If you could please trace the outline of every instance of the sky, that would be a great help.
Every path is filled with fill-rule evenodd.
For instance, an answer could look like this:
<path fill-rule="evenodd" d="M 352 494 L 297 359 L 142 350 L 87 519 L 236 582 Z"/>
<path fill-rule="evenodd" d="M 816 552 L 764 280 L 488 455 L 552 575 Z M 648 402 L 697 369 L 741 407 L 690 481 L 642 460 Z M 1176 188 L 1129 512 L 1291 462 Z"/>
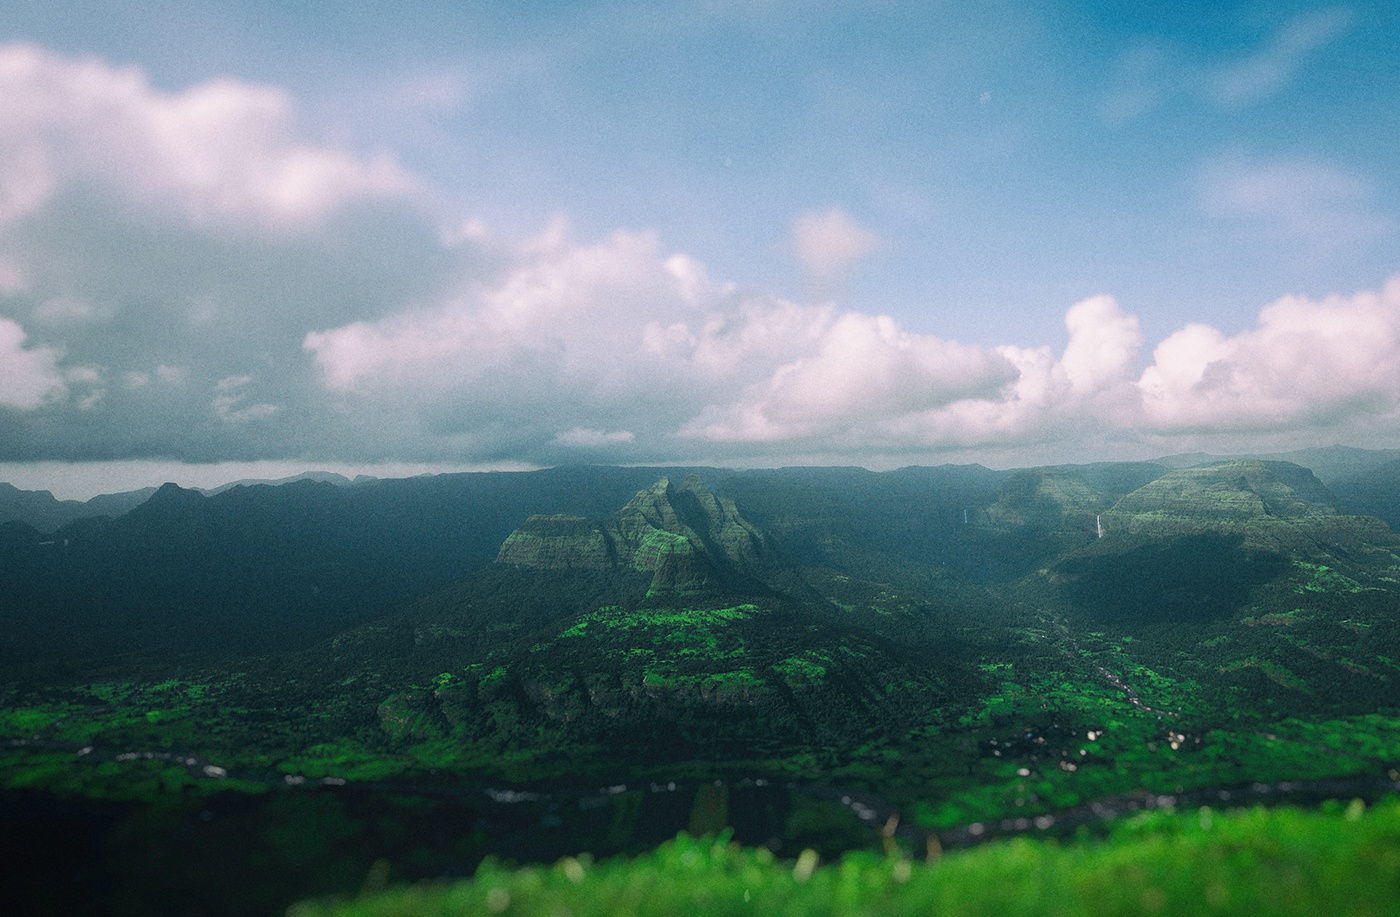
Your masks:
<path fill-rule="evenodd" d="M 172 480 L 203 485 L 315 469 L 391 474 L 579 463 L 894 466 L 969 461 L 1000 467 L 1344 445 L 1400 447 L 1400 7 L 1394 4 L 1041 2 L 438 2 L 39 2 L 0 0 L 0 480 L 73 498 Z"/>

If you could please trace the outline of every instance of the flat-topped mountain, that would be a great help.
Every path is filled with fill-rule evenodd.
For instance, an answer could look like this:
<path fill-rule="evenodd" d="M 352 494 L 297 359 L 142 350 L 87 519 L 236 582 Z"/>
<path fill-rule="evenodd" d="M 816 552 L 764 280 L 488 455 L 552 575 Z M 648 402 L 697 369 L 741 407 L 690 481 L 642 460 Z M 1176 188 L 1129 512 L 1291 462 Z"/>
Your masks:
<path fill-rule="evenodd" d="M 1193 517 L 1247 519 L 1263 517 L 1296 518 L 1337 514 L 1335 498 L 1310 470 L 1288 462 L 1244 459 L 1173 471 L 1122 498 L 1113 507 L 1114 513 L 1174 517 Z"/>
<path fill-rule="evenodd" d="M 1278 552 L 1300 558 L 1340 546 L 1359 551 L 1362 545 L 1393 545 L 1396 537 L 1383 522 L 1368 516 L 1353 516 L 1340 513 L 1335 497 L 1310 471 L 1292 463 L 1247 459 L 1172 471 L 1121 499 L 1101 517 L 1105 529 L 1116 536 L 1133 535 L 1159 538 L 1207 532 L 1235 536 L 1245 548 Z"/>
<path fill-rule="evenodd" d="M 1148 622 L 1176 626 L 1184 622 L 1227 621 L 1252 603 L 1290 602 L 1289 596 L 1318 590 L 1317 577 L 1344 570 L 1351 589 L 1394 566 L 1400 553 L 1400 539 L 1378 518 L 1342 514 L 1332 493 L 1307 469 L 1288 462 L 1244 459 L 1170 471 L 1123 497 L 1101 515 L 1103 537 L 1092 539 L 1047 567 L 1050 582 L 1061 589 L 1060 596 L 1088 611 L 1096 621 L 1131 620 L 1135 628 Z"/>

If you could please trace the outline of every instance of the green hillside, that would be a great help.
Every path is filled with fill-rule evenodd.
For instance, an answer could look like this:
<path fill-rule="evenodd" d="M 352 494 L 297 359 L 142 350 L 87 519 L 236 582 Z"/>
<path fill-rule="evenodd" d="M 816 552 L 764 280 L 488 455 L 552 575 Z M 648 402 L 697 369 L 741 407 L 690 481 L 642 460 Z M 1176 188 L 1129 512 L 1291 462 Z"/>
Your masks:
<path fill-rule="evenodd" d="M 790 860 L 777 860 L 765 849 L 745 849 L 718 839 L 693 839 L 684 835 L 637 859 L 596 862 L 587 857 L 562 859 L 552 866 L 513 870 L 485 863 L 471 880 L 364 892 L 345 902 L 306 901 L 289 910 L 289 917 L 378 917 L 490 915 L 671 915 L 698 908 L 709 914 L 781 914 L 805 917 L 852 915 L 1024 915 L 1032 917 L 1135 915 L 1383 915 L 1395 913 L 1400 874 L 1400 811 L 1393 801 L 1368 811 L 1360 799 L 1316 813 L 1285 810 L 1218 813 L 1205 806 L 1190 812 L 1153 813 L 1118 826 L 1108 840 L 1081 840 L 1063 845 L 1020 840 L 915 862 L 901 856 L 852 855 L 838 864 L 823 864 L 812 850 Z"/>
<path fill-rule="evenodd" d="M 355 890 L 380 858 L 392 882 L 468 873 L 491 854 L 528 864 L 572 856 L 642 856 L 678 832 L 731 831 L 750 853 L 790 858 L 806 846 L 829 858 L 891 844 L 906 855 L 1109 817 L 1143 795 L 1194 800 L 1255 785 L 1281 801 L 1321 780 L 1349 795 L 1396 779 L 1400 745 L 1400 541 L 1382 521 L 1348 514 L 1307 468 L 1250 459 L 1173 470 L 1154 464 L 1067 466 L 1000 473 L 969 466 L 873 473 L 848 468 L 663 475 L 570 470 L 541 491 L 540 512 L 528 512 L 521 480 L 468 480 L 476 506 L 512 507 L 513 525 L 483 514 L 497 542 L 452 579 L 368 610 L 337 615 L 335 603 L 278 605 L 280 584 L 246 615 L 233 598 L 219 616 L 212 584 L 193 597 L 146 590 L 113 559 L 155 557 L 144 569 L 211 570 L 228 533 L 282 533 L 245 550 L 274 564 L 277 543 L 326 565 L 337 558 L 339 525 L 373 542 L 353 490 L 237 488 L 211 498 L 167 488 L 142 512 L 95 527 L 90 557 L 107 558 L 66 588 L 73 598 L 115 589 L 132 618 L 101 617 L 99 633 L 126 625 L 159 630 L 160 642 L 128 654 L 84 646 L 65 665 L 17 666 L 0 684 L 0 780 L 18 836 L 53 823 L 53 811 L 91 829 L 95 851 L 117 843 L 125 894 L 161 903 L 162 875 L 189 874 L 174 898 L 201 901 L 194 877 L 218 875 L 241 845 L 285 873 L 285 883 L 247 883 L 245 913 L 308 895 Z M 9 652 L 54 652 L 56 619 L 14 608 Z M 22 540 L 9 556 L 37 564 L 7 573 L 37 597 L 52 558 Z M 356 570 L 325 597 L 414 559 L 406 540 L 382 566 Z M 223 639 L 282 616 L 282 630 L 245 641 Z M 154 647 L 196 646 L 212 634 L 222 652 L 159 652 Z M 450 526 L 427 555 L 435 565 L 454 551 Z M 215 580 L 236 591 L 241 573 L 226 567 Z M 320 542 L 286 537 L 327 532 Z"/>

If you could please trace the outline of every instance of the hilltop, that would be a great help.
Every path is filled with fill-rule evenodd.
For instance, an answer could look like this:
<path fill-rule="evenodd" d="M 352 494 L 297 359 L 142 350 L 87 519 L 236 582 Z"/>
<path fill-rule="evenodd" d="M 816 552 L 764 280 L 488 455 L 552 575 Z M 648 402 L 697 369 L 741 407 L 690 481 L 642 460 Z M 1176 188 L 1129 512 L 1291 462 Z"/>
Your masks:
<path fill-rule="evenodd" d="M 739 514 L 732 500 L 716 498 L 693 473 L 677 488 L 663 477 L 649 489 L 638 493 L 628 504 L 605 521 L 564 514 L 533 515 L 504 541 L 495 562 L 531 569 L 632 570 L 654 574 L 649 589 L 650 593 L 699 591 L 727 584 L 756 583 L 761 579 L 771 551 L 763 535 Z"/>
<path fill-rule="evenodd" d="M 927 607 L 880 616 L 844 608 L 820 596 L 728 499 L 718 498 L 693 474 L 678 487 L 664 477 L 603 520 L 561 514 L 532 516 L 505 540 L 493 565 L 335 641 L 335 671 L 352 657 L 396 655 L 404 671 L 432 679 L 433 688 L 393 694 L 378 709 L 387 732 L 403 741 L 447 743 L 458 749 L 456 757 L 515 780 L 558 778 L 563 748 L 595 748 L 596 766 L 575 754 L 566 760 L 574 780 L 593 766 L 611 770 L 619 759 L 675 771 L 698 761 L 727 772 L 769 770 L 763 759 L 795 745 L 845 755 L 875 728 L 898 734 L 975 687 L 970 648 L 960 636 L 932 621 Z M 929 631 L 916 645 L 891 639 L 885 632 L 891 624 Z"/>

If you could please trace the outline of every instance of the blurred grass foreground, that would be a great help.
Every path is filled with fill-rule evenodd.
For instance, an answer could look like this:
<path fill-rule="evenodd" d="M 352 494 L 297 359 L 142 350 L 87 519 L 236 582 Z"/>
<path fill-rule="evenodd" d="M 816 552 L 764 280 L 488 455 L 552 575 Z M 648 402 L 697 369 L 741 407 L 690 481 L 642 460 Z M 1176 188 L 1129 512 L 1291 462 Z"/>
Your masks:
<path fill-rule="evenodd" d="M 586 856 L 567 857 L 550 867 L 508 868 L 488 859 L 471 879 L 382 888 L 388 863 L 371 872 L 357 897 L 300 902 L 288 910 L 288 917 L 455 917 L 469 915 L 635 915 L 783 915 L 789 917 L 828 915 L 1023 915 L 1039 917 L 1078 915 L 1400 915 L 1400 801 L 1390 798 L 1369 808 L 1360 800 L 1308 810 L 1285 806 L 1224 812 L 1204 808 L 1144 813 L 1115 823 L 1105 837 L 1082 833 L 1065 841 L 1014 838 L 944 855 L 937 849 L 912 853 L 892 847 L 886 857 L 858 852 L 826 865 L 809 849 L 793 860 L 778 860 L 765 848 L 745 848 L 729 841 L 728 833 L 699 839 L 683 834 L 645 855 L 594 862 Z"/>

